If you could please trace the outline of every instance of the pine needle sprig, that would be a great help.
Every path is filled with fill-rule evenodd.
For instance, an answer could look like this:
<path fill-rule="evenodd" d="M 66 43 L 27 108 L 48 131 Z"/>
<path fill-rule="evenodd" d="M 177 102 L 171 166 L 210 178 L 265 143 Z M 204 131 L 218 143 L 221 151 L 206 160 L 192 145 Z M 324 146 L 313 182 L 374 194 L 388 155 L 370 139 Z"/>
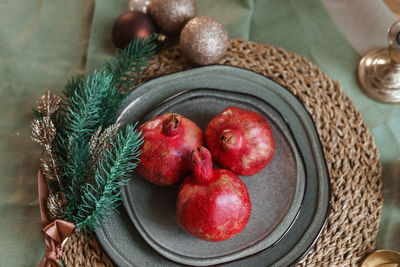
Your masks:
<path fill-rule="evenodd" d="M 113 77 L 103 72 L 99 72 L 95 71 L 92 78 L 89 77 L 84 83 L 78 85 L 78 88 L 69 99 L 69 105 L 67 109 L 66 122 L 71 139 L 81 138 L 83 134 L 85 140 L 89 140 L 94 131 L 102 121 L 102 113 L 104 104 L 110 96 L 113 96 L 114 89 L 111 84 Z"/>
<path fill-rule="evenodd" d="M 63 93 L 63 100 L 61 103 L 59 110 L 55 115 L 53 119 L 58 133 L 55 139 L 54 146 L 58 156 L 58 160 L 62 163 L 62 165 L 68 164 L 68 156 L 70 145 L 70 140 L 69 135 L 70 131 L 69 128 L 68 113 L 71 112 L 70 103 L 75 96 L 86 94 L 81 90 L 85 89 L 85 79 L 79 77 L 75 78 L 71 78 L 67 83 L 64 88 Z M 90 79 L 89 77 L 86 79 Z"/>
<path fill-rule="evenodd" d="M 86 81 L 81 77 L 73 77 L 69 80 L 68 80 L 64 88 L 63 93 L 66 99 L 68 99 L 72 97 L 75 94 L 76 90 L 82 89 L 83 87 L 83 83 Z"/>
<path fill-rule="evenodd" d="M 129 180 L 129 176 L 136 167 L 139 161 L 138 158 L 141 152 L 140 145 L 144 142 L 140 132 L 138 133 L 135 129 L 136 125 L 127 124 L 126 129 L 117 133 L 114 139 L 109 139 L 110 145 L 109 149 L 103 149 L 102 155 L 99 159 L 98 167 L 95 169 L 94 182 L 84 184 L 79 195 L 80 199 L 76 214 L 66 219 L 74 221 L 79 229 L 87 232 L 92 230 L 99 225 L 99 221 L 105 218 L 112 211 L 118 207 L 120 199 L 120 187 L 126 184 Z"/>
<path fill-rule="evenodd" d="M 146 39 L 141 39 L 137 38 L 127 45 L 123 50 L 119 49 L 118 48 L 114 59 L 106 62 L 103 68 L 115 77 L 113 83 L 117 89 L 122 91 L 126 91 L 130 89 L 136 85 L 138 79 L 147 66 L 151 58 L 155 53 L 157 46 L 156 39 L 157 41 L 157 34 L 153 34 L 153 35 Z"/>
<path fill-rule="evenodd" d="M 112 96 L 114 90 L 111 84 L 112 76 L 103 71 L 99 72 L 95 71 L 92 77 L 87 78 L 85 82 L 79 84 L 77 88 L 69 99 L 69 103 L 65 117 L 65 123 L 66 127 L 63 130 L 64 137 L 58 140 L 62 142 L 62 146 L 67 147 L 67 158 L 62 158 L 67 162 L 63 162 L 63 180 L 65 187 L 67 197 L 69 201 L 65 212 L 67 215 L 74 214 L 79 203 L 79 190 L 83 184 L 87 181 L 90 176 L 91 163 L 89 149 L 89 141 L 92 135 L 102 122 L 104 109 L 104 102 L 108 97 Z"/>
<path fill-rule="evenodd" d="M 54 151 L 57 156 L 57 162 L 61 171 L 62 191 L 68 201 L 63 217 L 76 223 L 81 222 L 82 228 L 93 229 L 94 222 L 103 216 L 108 208 L 101 208 L 105 205 L 103 201 L 107 201 L 111 208 L 117 205 L 118 197 L 114 198 L 111 192 L 126 180 L 126 172 L 133 166 L 125 162 L 121 165 L 129 165 L 125 172 L 121 168 L 102 163 L 104 155 L 100 153 L 99 164 L 93 164 L 90 145 L 91 139 L 98 129 L 108 129 L 114 118 L 126 95 L 123 91 L 134 86 L 156 51 L 156 34 L 147 39 L 135 39 L 123 50 L 118 50 L 113 60 L 108 61 L 100 71 L 95 71 L 91 77 L 71 79 L 66 85 L 64 91 L 64 97 L 57 112 L 52 118 L 57 133 L 53 142 Z M 131 136 L 127 134 L 126 139 L 119 135 L 111 149 L 107 146 L 101 147 L 101 151 L 115 151 L 119 145 L 125 142 L 132 148 L 132 144 L 128 140 L 136 140 Z M 103 170 L 108 169 L 112 170 L 111 177 L 105 176 L 104 181 L 97 170 Z M 111 127 L 108 134 L 114 134 L 119 130 Z M 92 210 L 89 218 L 84 219 L 83 215 Z M 121 180 L 116 180 L 116 174 L 121 174 Z M 107 159 L 118 160 L 110 155 Z"/>
<path fill-rule="evenodd" d="M 55 115 L 56 115 L 54 119 L 56 127 L 59 131 L 67 126 L 65 119 L 67 112 L 69 104 L 69 101 L 77 91 L 82 89 L 84 87 L 83 83 L 86 81 L 81 77 L 73 77 L 69 80 L 68 80 L 64 88 L 62 100 L 59 110 Z"/>
<path fill-rule="evenodd" d="M 146 39 L 141 39 L 137 38 L 127 45 L 125 49 L 118 49 L 113 60 L 106 61 L 100 73 L 106 73 L 111 76 L 111 81 L 107 91 L 108 95 L 104 97 L 99 110 L 102 114 L 100 123 L 97 125 L 96 130 L 99 126 L 108 127 L 113 119 L 125 96 L 120 89 L 121 87 L 125 90 L 136 85 L 137 78 L 139 79 L 151 58 L 155 54 L 157 46 L 156 41 L 158 35 L 154 34 Z M 70 128 L 65 118 L 68 114 L 68 107 L 73 97 L 77 95 L 83 95 L 87 94 L 85 84 L 85 79 L 78 77 L 68 81 L 64 89 L 65 98 L 55 119 L 56 128 L 61 134 L 55 138 L 57 139 L 56 145 L 57 151 L 60 150 L 58 154 L 65 154 L 63 148 L 67 147 L 68 133 L 61 133 L 63 129 Z"/>

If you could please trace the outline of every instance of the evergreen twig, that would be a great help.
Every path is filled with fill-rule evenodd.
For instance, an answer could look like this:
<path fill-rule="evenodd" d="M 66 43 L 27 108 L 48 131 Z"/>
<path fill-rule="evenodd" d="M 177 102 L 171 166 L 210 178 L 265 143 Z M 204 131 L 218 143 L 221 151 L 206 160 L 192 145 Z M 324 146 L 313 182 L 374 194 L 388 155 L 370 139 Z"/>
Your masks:
<path fill-rule="evenodd" d="M 117 88 L 124 91 L 131 88 L 136 85 L 138 79 L 147 66 L 149 61 L 154 53 L 157 46 L 156 44 L 157 34 L 153 34 L 153 35 L 146 39 L 136 39 L 132 42 L 125 48 L 122 50 L 118 48 L 114 59 L 107 61 L 104 66 L 104 69 L 108 71 L 108 73 L 112 74 L 114 78 L 112 82 L 115 86 Z"/>
<path fill-rule="evenodd" d="M 67 157 L 63 163 L 63 181 L 66 191 L 66 195 L 69 200 L 65 214 L 68 217 L 74 215 L 79 202 L 79 191 L 83 184 L 88 181 L 90 174 L 91 164 L 88 146 L 90 138 L 97 128 L 102 123 L 103 111 L 102 106 L 104 101 L 113 94 L 109 92 L 114 91 L 111 85 L 112 76 L 104 72 L 95 72 L 92 78 L 89 77 L 85 82 L 80 84 L 76 90 L 69 99 L 69 104 L 65 118 L 65 124 L 68 126 L 63 129 L 63 132 L 67 138 L 63 139 L 63 146 L 67 146 Z"/>
<path fill-rule="evenodd" d="M 94 170 L 95 176 L 95 184 L 90 184 L 90 179 L 93 173 L 89 144 L 91 137 L 99 127 L 105 128 L 110 125 L 125 96 L 120 89 L 124 90 L 135 85 L 154 52 L 156 48 L 155 40 L 157 35 L 153 35 L 150 39 L 135 39 L 123 50 L 118 50 L 114 60 L 107 61 L 101 71 L 95 71 L 92 77 L 73 79 L 68 82 L 64 89 L 65 98 L 54 119 L 57 132 L 55 139 L 54 146 L 58 162 L 62 169 L 62 187 L 68 202 L 63 218 L 79 223 L 83 229 L 93 229 L 94 222 L 103 217 L 104 213 L 97 210 L 109 210 L 100 208 L 105 198 L 113 208 L 119 197 L 113 197 L 115 185 L 119 183 L 124 183 L 124 177 L 129 168 L 124 171 L 117 166 L 105 164 L 98 167 L 103 171 L 108 168 L 114 172 L 118 169 L 118 174 L 122 174 L 122 180 L 118 182 L 114 176 L 105 179 L 104 191 L 98 188 L 103 182 L 96 169 Z M 96 208 L 84 224 L 83 216 L 91 208 L 86 203 L 96 204 Z M 121 144 L 125 141 L 119 136 Z M 127 140 L 132 137 L 127 135 Z"/>
<path fill-rule="evenodd" d="M 135 130 L 135 126 L 127 124 L 125 131 L 121 131 L 116 135 L 114 140 L 109 138 L 110 148 L 103 150 L 102 155 L 99 159 L 98 168 L 95 169 L 94 182 L 90 183 L 85 183 L 82 188 L 79 198 L 79 204 L 77 207 L 77 213 L 73 215 L 71 219 L 75 222 L 78 228 L 87 232 L 98 226 L 99 221 L 107 216 L 111 211 L 116 209 L 119 204 L 120 196 L 120 187 L 129 181 L 128 176 L 136 167 L 138 163 L 138 158 L 141 152 L 139 148 L 143 141 L 141 134 Z"/>

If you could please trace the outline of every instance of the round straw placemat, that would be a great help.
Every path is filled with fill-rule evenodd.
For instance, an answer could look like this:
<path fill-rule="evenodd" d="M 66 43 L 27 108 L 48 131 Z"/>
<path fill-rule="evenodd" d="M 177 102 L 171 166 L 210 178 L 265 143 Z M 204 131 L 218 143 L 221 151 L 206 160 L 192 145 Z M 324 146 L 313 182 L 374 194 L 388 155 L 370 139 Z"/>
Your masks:
<path fill-rule="evenodd" d="M 259 73 L 279 83 L 297 97 L 304 105 L 311 115 L 320 138 L 330 175 L 332 190 L 331 204 L 332 208 L 326 225 L 321 235 L 313 247 L 304 258 L 299 261 L 298 266 L 356 266 L 362 258 L 375 249 L 375 240 L 379 225 L 383 201 L 382 190 L 381 164 L 379 160 L 379 154 L 373 138 L 366 124 L 362 119 L 358 110 L 347 95 L 343 91 L 340 84 L 330 78 L 317 67 L 304 58 L 276 47 L 238 39 L 231 39 L 229 48 L 225 55 L 217 64 L 240 67 Z M 88 235 L 74 233 L 66 244 L 63 259 L 67 266 L 109 266 L 113 265 L 101 248 L 94 234 Z M 178 46 L 159 52 L 150 63 L 140 83 L 156 77 L 196 67 L 187 60 L 181 53 Z"/>

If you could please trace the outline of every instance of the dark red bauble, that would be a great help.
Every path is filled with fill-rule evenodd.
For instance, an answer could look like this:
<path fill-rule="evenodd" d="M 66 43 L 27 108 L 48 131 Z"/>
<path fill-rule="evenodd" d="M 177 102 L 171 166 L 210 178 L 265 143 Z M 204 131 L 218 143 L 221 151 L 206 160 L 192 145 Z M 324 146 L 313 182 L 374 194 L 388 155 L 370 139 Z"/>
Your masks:
<path fill-rule="evenodd" d="M 114 45 L 118 48 L 123 48 L 134 39 L 138 37 L 141 38 L 147 38 L 151 36 L 156 30 L 155 24 L 153 20 L 149 15 L 136 11 L 130 12 L 130 11 L 124 13 L 115 20 L 112 30 L 112 38 Z"/>

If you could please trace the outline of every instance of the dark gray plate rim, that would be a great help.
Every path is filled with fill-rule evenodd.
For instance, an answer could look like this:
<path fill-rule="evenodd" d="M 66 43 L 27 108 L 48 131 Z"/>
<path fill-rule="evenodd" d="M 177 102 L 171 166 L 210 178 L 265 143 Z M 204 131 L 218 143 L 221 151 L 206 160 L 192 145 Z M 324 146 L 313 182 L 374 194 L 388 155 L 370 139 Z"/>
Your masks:
<path fill-rule="evenodd" d="M 274 266 L 285 266 L 293 264 L 303 257 L 312 247 L 320 235 L 326 223 L 330 208 L 331 186 L 329 180 L 329 175 L 318 135 L 310 115 L 302 103 L 287 90 L 280 85 L 269 79 L 257 73 L 239 68 L 233 67 L 214 65 L 181 72 L 160 77 L 147 83 L 153 83 L 159 79 L 170 78 L 176 79 L 204 74 L 219 78 L 244 79 L 252 82 L 261 84 L 266 88 L 271 87 L 275 88 L 275 93 L 284 99 L 289 107 L 295 106 L 300 113 L 299 117 L 306 125 L 312 125 L 312 127 L 304 128 L 308 135 L 312 137 L 315 142 L 311 146 L 312 153 L 319 164 L 317 170 L 319 179 L 311 182 L 316 184 L 315 192 L 309 191 L 314 194 L 311 197 L 305 196 L 304 203 L 314 205 L 312 209 L 307 209 L 303 206 L 292 227 L 273 247 L 244 258 L 242 258 L 228 265 L 231 266 L 238 266 L 254 264 L 262 262 Z M 100 242 L 107 253 L 116 263 L 123 265 L 136 263 L 129 260 L 121 251 L 113 238 L 106 229 L 107 220 L 101 223 L 102 226 L 96 230 L 96 234 Z M 141 92 L 139 86 L 128 98 L 125 106 L 132 102 L 139 101 L 143 101 L 140 95 L 146 92 Z M 295 245 L 289 236 L 296 236 Z M 205 81 L 201 88 L 207 88 L 207 81 Z M 281 250 L 285 248 L 286 250 L 282 256 Z M 158 103 L 150 103 L 149 106 L 153 106 Z"/>

